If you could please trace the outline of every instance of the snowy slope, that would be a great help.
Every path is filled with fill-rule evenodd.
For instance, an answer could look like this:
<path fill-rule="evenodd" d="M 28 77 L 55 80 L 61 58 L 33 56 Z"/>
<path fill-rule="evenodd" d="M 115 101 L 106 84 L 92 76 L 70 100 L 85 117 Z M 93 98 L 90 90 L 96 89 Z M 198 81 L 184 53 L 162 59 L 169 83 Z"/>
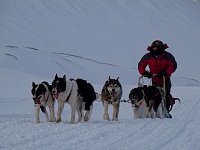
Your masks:
<path fill-rule="evenodd" d="M 146 51 L 146 47 L 155 39 L 160 39 L 167 43 L 170 47 L 168 50 L 174 54 L 178 62 L 178 70 L 173 76 L 177 78 L 183 77 L 194 79 L 198 81 L 200 76 L 200 71 L 194 68 L 198 67 L 199 61 L 199 38 L 200 32 L 199 28 L 200 20 L 200 1 L 184 0 L 171 1 L 165 0 L 161 1 L 157 0 L 134 1 L 126 0 L 64 0 L 55 1 L 47 0 L 36 0 L 32 1 L 28 0 L 0 0 L 0 9 L 0 66 L 4 68 L 8 68 L 51 78 L 55 73 L 66 74 L 69 76 L 82 77 L 95 82 L 99 83 L 107 79 L 108 75 L 120 77 L 123 83 L 130 84 L 136 84 L 138 76 L 137 65 L 139 60 Z M 14 55 L 17 59 L 9 56 Z"/>

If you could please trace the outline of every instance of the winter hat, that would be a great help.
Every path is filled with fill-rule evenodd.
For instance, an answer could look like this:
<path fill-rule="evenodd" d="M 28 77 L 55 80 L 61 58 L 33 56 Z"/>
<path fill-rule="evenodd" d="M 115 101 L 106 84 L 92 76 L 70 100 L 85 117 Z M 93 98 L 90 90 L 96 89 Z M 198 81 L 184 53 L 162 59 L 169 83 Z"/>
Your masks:
<path fill-rule="evenodd" d="M 163 44 L 163 42 L 159 40 L 154 40 L 156 41 L 152 42 L 151 46 L 152 48 L 157 47 L 158 49 L 162 48 Z"/>
<path fill-rule="evenodd" d="M 168 48 L 169 48 L 167 44 L 165 43 L 164 45 L 163 42 L 159 40 L 156 40 L 152 42 L 151 46 L 149 46 L 148 45 L 147 50 L 150 51 L 155 47 L 157 47 L 159 51 L 163 51 Z"/>

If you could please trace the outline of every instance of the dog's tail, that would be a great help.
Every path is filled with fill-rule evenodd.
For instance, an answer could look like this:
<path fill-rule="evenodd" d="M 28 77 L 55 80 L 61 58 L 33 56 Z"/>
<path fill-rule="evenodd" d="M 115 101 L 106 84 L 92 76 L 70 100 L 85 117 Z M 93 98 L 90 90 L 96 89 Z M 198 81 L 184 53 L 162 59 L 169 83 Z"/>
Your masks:
<path fill-rule="evenodd" d="M 173 105 L 174 105 L 176 100 L 180 101 L 178 102 L 181 103 L 181 100 L 178 98 L 171 97 L 170 100 L 170 106 L 169 111 L 171 111 L 173 107 Z"/>
<path fill-rule="evenodd" d="M 96 100 L 99 101 L 101 101 L 101 94 L 100 94 L 96 92 L 95 91 L 96 96 Z"/>
<path fill-rule="evenodd" d="M 96 92 L 95 91 L 96 97 L 96 101 L 98 102 L 102 102 L 102 103 L 104 107 L 104 100 L 102 99 L 102 95 Z"/>

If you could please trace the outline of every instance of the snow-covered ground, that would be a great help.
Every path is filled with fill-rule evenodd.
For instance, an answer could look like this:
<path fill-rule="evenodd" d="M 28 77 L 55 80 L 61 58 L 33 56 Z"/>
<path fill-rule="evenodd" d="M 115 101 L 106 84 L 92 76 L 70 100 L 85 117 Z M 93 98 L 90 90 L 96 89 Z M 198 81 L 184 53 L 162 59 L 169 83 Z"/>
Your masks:
<path fill-rule="evenodd" d="M 87 150 L 102 149 L 117 150 L 200 150 L 200 144 L 200 71 L 199 67 L 200 61 L 199 57 L 200 13 L 200 0 L 176 0 L 172 1 L 166 0 L 65 0 L 0 0 L 0 137 L 0 150 Z M 154 39 L 160 39 L 167 43 L 170 48 L 166 49 L 175 56 L 178 63 L 178 68 L 172 77 L 173 86 L 172 91 L 173 96 L 181 98 L 181 103 L 176 104 L 171 112 L 173 119 L 134 119 L 132 109 L 129 103 L 121 103 L 119 117 L 119 121 L 113 122 L 104 121 L 102 117 L 103 113 L 102 102 L 94 102 L 94 110 L 90 121 L 86 123 L 69 124 L 70 112 L 70 107 L 66 104 L 63 114 L 63 121 L 60 123 L 50 123 L 46 122 L 43 114 L 41 114 L 41 123 L 36 125 L 35 121 L 33 101 L 31 95 L 31 86 L 33 81 L 37 83 L 44 81 L 51 82 L 57 72 L 61 76 L 66 75 L 70 78 L 84 78 L 94 85 L 96 92 L 100 92 L 104 82 L 108 79 L 108 76 L 115 77 L 119 77 L 123 87 L 123 95 L 122 99 L 128 99 L 128 95 L 131 89 L 136 86 L 139 75 L 137 69 L 137 64 L 140 59 L 146 52 L 146 48 Z"/>
<path fill-rule="evenodd" d="M 75 150 L 79 149 L 84 150 L 88 149 L 93 150 L 93 149 L 124 150 L 130 150 L 134 149 L 141 150 L 198 150 L 200 146 L 199 139 L 200 141 L 200 118 L 200 100 L 199 95 L 200 91 L 200 87 L 173 87 L 172 91 L 173 95 L 178 97 L 181 99 L 181 103 L 177 103 L 173 108 L 172 113 L 173 119 L 133 119 L 133 112 L 130 103 L 121 103 L 119 117 L 119 121 L 104 121 L 102 116 L 103 114 L 103 110 L 102 103 L 95 101 L 94 106 L 93 113 L 90 121 L 86 123 L 69 124 L 70 116 L 70 107 L 66 104 L 63 113 L 63 121 L 60 123 L 52 123 L 46 122 L 43 114 L 41 112 L 41 124 L 35 124 L 34 108 L 30 91 L 31 89 L 31 81 L 41 82 L 43 78 L 31 75 L 4 69 L 0 69 L 0 82 L 2 86 L 0 86 L 1 95 L 0 100 L 0 150 L 51 150 L 55 149 L 64 150 Z M 123 99 L 127 99 L 130 91 L 133 87 L 132 85 L 123 85 Z M 97 92 L 100 92 L 102 85 L 94 85 Z M 8 79 L 11 84 L 7 84 Z M 51 81 L 51 79 L 46 79 L 46 81 Z M 110 112 L 112 110 L 110 106 Z"/>

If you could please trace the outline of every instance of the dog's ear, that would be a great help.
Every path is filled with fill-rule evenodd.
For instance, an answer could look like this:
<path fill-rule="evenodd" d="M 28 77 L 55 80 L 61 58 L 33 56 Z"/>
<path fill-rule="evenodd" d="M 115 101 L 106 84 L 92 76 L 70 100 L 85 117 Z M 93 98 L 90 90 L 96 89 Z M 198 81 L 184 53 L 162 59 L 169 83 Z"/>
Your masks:
<path fill-rule="evenodd" d="M 110 75 L 108 81 L 110 81 L 111 77 L 110 79 Z"/>
<path fill-rule="evenodd" d="M 132 96 L 133 88 L 129 94 L 129 100 L 132 100 Z"/>
<path fill-rule="evenodd" d="M 64 79 L 66 80 L 66 75 L 64 75 L 63 78 Z"/>
<path fill-rule="evenodd" d="M 36 86 L 35 82 L 32 82 L 32 86 L 34 89 L 37 85 Z"/>
<path fill-rule="evenodd" d="M 55 78 L 56 79 L 58 79 L 58 75 L 56 73 Z"/>
<path fill-rule="evenodd" d="M 117 81 L 119 81 L 119 77 L 117 77 Z"/>
<path fill-rule="evenodd" d="M 105 86 L 110 82 L 107 80 L 104 85 Z"/>

